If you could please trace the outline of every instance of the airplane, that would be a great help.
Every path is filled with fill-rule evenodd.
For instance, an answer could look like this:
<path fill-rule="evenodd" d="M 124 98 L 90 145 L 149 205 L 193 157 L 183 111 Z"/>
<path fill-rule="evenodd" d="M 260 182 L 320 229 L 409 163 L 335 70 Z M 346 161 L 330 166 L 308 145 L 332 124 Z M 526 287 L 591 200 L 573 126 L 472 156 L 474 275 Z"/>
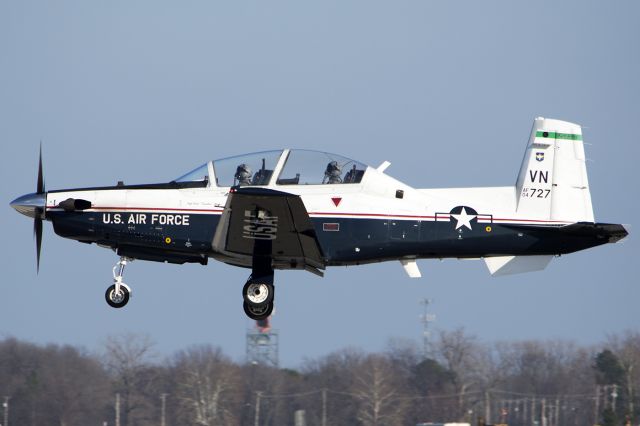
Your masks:
<path fill-rule="evenodd" d="M 629 234 L 624 225 L 595 222 L 587 176 L 581 125 L 538 116 L 534 122 L 515 185 L 499 187 L 417 189 L 386 175 L 387 161 L 374 168 L 336 154 L 302 149 L 284 149 L 253 153 L 208 162 L 167 183 L 82 188 L 45 191 L 41 148 L 36 192 L 16 198 L 10 205 L 20 213 L 33 218 L 39 271 L 43 220 L 51 221 L 58 236 L 111 249 L 120 257 L 113 269 L 113 282 L 104 295 L 112 308 L 123 308 L 131 297 L 131 288 L 123 282 L 124 267 L 134 259 L 180 264 L 193 263 L 207 264 L 209 258 L 252 270 L 243 288 L 243 309 L 249 318 L 259 321 L 269 318 L 274 306 L 274 270 L 301 269 L 321 276 L 327 266 L 359 265 L 385 261 L 400 261 L 409 277 L 421 277 L 417 259 L 483 259 L 492 275 L 503 275 L 544 269 L 553 257 L 621 240 Z"/>

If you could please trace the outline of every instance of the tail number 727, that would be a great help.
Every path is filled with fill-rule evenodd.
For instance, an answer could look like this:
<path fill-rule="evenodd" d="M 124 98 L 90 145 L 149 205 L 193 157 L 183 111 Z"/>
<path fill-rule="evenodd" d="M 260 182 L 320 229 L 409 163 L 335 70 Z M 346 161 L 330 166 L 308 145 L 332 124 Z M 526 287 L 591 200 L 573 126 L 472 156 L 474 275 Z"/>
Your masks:
<path fill-rule="evenodd" d="M 523 188 L 522 193 L 522 197 L 525 198 L 547 198 L 552 190 L 548 189 L 528 188 Z"/>

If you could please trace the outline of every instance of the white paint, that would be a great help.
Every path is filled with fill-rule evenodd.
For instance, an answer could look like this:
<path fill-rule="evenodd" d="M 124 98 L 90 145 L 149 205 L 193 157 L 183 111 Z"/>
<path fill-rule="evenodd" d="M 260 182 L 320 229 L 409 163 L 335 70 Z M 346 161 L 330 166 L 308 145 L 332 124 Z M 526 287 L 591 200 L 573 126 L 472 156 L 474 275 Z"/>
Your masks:
<path fill-rule="evenodd" d="M 390 162 L 385 160 L 384 162 L 380 164 L 377 168 L 378 171 L 382 173 L 383 172 L 392 164 Z"/>
<path fill-rule="evenodd" d="M 492 276 L 501 276 L 528 272 L 537 271 L 545 269 L 553 257 L 552 255 L 536 255 L 532 256 L 510 256 L 488 257 L 484 259 L 487 266 Z"/>
<path fill-rule="evenodd" d="M 593 221 L 590 196 L 586 182 L 586 170 L 582 172 L 584 153 L 581 141 L 564 141 L 575 144 L 572 156 L 575 167 L 568 167 L 577 174 L 575 178 L 568 172 L 559 172 L 550 166 L 554 164 L 554 139 L 535 137 L 537 131 L 541 130 L 574 134 L 581 134 L 580 125 L 557 120 L 536 118 L 516 185 L 500 187 L 451 188 L 439 189 L 415 189 L 383 173 L 390 163 L 386 160 L 378 168 L 368 167 L 361 182 L 357 184 L 275 185 L 290 150 L 284 150 L 276 165 L 268 188 L 299 195 L 311 217 L 328 217 L 410 219 L 425 221 L 454 220 L 448 213 L 456 206 L 465 206 L 475 209 L 479 223 L 509 223 L 566 225 L 580 220 Z M 91 201 L 95 211 L 116 212 L 124 210 L 134 212 L 151 212 L 183 214 L 221 214 L 230 188 L 211 185 L 206 188 L 151 190 L 140 189 L 66 192 L 48 195 L 47 208 L 54 208 L 56 203 L 67 198 L 81 198 Z M 544 190 L 549 189 L 549 196 L 541 199 L 534 197 L 522 198 L 522 189 L 533 182 Z M 536 161 L 536 153 L 544 151 L 544 161 Z M 405 192 L 401 200 L 395 197 L 397 189 Z M 335 197 L 343 198 L 338 207 L 331 201 Z M 459 227 L 469 228 L 471 223 L 458 221 Z M 558 183 L 558 188 L 551 187 L 552 181 Z"/>

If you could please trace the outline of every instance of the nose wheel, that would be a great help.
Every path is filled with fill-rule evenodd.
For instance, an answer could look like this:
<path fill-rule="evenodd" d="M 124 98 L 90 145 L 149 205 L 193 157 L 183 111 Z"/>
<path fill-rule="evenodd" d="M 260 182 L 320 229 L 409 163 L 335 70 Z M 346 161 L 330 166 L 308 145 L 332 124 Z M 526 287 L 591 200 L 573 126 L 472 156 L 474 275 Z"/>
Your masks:
<path fill-rule="evenodd" d="M 274 296 L 273 273 L 257 277 L 250 276 L 243 288 L 243 308 L 246 314 L 250 319 L 258 321 L 266 319 L 272 314 L 274 305 Z"/>
<path fill-rule="evenodd" d="M 130 297 L 130 292 L 121 282 L 120 287 L 120 291 L 116 290 L 115 284 L 107 288 L 105 295 L 106 302 L 113 308 L 121 308 L 125 306 L 128 302 Z"/>
<path fill-rule="evenodd" d="M 113 308 L 122 308 L 127 304 L 131 296 L 131 288 L 122 281 L 124 270 L 126 264 L 133 261 L 133 259 L 122 256 L 113 268 L 114 284 L 107 288 L 105 295 L 106 302 Z"/>

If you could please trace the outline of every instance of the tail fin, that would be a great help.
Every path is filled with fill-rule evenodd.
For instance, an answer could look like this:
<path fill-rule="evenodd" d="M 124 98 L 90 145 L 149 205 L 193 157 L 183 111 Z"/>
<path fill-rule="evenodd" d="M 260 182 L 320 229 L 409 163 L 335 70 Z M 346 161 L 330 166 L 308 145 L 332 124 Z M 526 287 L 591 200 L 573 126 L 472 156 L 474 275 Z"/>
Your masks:
<path fill-rule="evenodd" d="M 516 185 L 517 212 L 536 219 L 575 222 L 594 222 L 594 218 L 586 168 L 581 126 L 573 123 L 539 117 L 535 119 Z"/>

